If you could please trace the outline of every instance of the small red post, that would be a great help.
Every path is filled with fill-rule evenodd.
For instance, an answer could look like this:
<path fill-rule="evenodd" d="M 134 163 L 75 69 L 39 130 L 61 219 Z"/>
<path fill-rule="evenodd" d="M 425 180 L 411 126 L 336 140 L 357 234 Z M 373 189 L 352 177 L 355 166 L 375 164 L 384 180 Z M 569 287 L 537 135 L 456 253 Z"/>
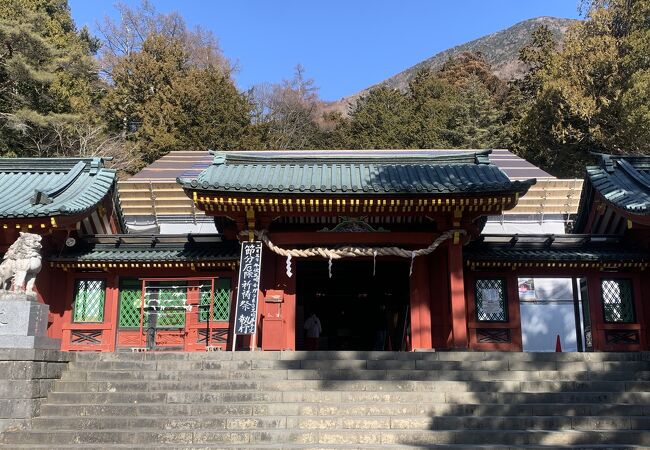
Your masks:
<path fill-rule="evenodd" d="M 560 335 L 558 334 L 556 338 L 556 346 L 555 351 L 558 352 L 562 352 L 561 343 Z"/>

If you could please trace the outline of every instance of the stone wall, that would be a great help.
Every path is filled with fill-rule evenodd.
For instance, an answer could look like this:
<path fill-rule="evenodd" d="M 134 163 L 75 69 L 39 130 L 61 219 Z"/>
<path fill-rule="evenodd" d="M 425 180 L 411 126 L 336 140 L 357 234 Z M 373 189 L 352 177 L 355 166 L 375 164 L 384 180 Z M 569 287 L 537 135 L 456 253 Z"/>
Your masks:
<path fill-rule="evenodd" d="M 39 414 L 41 404 L 46 398 L 56 380 L 60 379 L 63 372 L 74 355 L 56 350 L 20 349 L 0 349 L 0 432 L 10 429 L 29 427 L 31 418 Z"/>

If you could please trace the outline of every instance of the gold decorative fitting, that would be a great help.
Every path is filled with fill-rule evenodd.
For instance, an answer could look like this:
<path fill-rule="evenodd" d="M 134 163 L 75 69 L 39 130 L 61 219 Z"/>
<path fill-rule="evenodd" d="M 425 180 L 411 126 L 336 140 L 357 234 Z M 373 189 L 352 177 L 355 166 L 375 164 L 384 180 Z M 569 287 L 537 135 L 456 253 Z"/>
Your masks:
<path fill-rule="evenodd" d="M 559 263 L 554 261 L 536 262 L 491 261 L 475 261 L 467 260 L 467 265 L 473 268 L 478 267 L 511 267 L 513 270 L 520 267 L 527 268 L 580 268 L 584 269 L 593 268 L 597 268 L 600 270 L 622 269 L 637 268 L 641 270 L 645 270 L 649 264 L 645 262 L 630 262 L 588 263 L 566 263 L 568 262 Z"/>

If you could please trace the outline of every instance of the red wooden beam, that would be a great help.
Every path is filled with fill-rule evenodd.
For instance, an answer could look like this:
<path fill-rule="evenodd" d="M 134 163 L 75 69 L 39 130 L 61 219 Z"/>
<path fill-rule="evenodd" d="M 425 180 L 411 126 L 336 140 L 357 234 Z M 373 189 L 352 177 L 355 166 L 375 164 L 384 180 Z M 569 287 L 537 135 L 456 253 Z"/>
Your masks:
<path fill-rule="evenodd" d="M 436 239 L 437 234 L 430 232 L 347 232 L 274 232 L 269 234 L 269 238 L 275 245 L 311 244 L 315 246 L 322 245 L 344 245 L 348 243 L 367 245 L 387 245 L 394 244 L 428 246 Z"/>

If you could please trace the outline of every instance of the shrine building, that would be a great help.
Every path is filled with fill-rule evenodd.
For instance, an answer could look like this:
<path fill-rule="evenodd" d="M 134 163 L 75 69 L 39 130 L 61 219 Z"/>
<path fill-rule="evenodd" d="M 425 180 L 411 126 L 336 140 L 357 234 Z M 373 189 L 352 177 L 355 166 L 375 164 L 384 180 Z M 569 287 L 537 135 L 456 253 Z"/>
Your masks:
<path fill-rule="evenodd" d="M 102 158 L 0 159 L 0 253 L 4 253 L 23 231 L 43 235 L 43 268 L 36 281 L 37 300 L 50 305 L 48 332 L 67 351 L 125 351 L 306 350 L 304 321 L 315 313 L 323 327 L 317 343 L 320 350 L 459 350 L 554 351 L 558 345 L 565 351 L 650 351 L 650 278 L 647 274 L 650 250 L 650 157 L 598 155 L 598 164 L 587 168 L 584 180 L 558 180 L 504 150 L 360 150 L 356 151 L 173 152 L 130 179 L 119 182 Z M 262 248 L 256 258 L 242 264 L 242 248 L 254 248 Z M 241 300 L 252 289 L 257 304 Z M 252 329 L 237 325 L 248 314 Z M 259 278 L 243 264 L 258 265 Z"/>

